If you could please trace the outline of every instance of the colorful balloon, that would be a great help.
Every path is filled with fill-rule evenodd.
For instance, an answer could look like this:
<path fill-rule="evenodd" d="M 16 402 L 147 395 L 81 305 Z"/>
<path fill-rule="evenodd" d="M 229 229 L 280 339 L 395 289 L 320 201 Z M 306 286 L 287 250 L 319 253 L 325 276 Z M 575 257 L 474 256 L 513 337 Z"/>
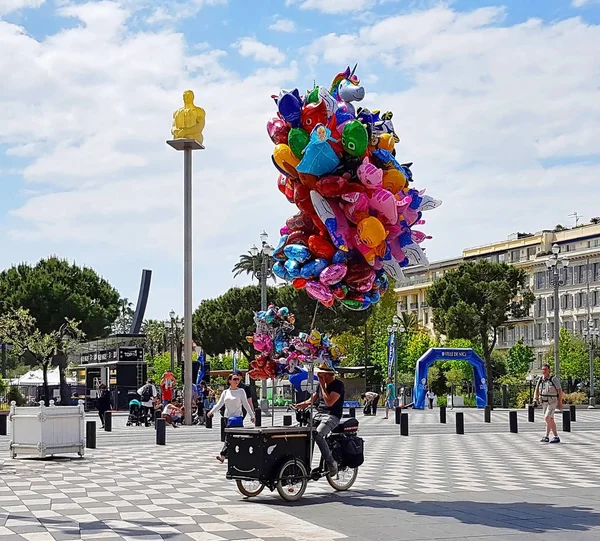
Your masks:
<path fill-rule="evenodd" d="M 318 258 L 304 264 L 302 268 L 300 273 L 301 277 L 307 280 L 318 278 L 322 271 L 327 268 L 328 264 L 327 260 L 322 258 Z"/>
<path fill-rule="evenodd" d="M 328 143 L 331 136 L 331 130 L 322 124 L 316 126 L 311 134 L 310 141 L 303 153 L 304 155 L 300 163 L 295 166 L 298 172 L 306 173 L 319 176 L 326 174 L 334 170 L 338 165 L 341 162 L 335 152 Z"/>
<path fill-rule="evenodd" d="M 385 229 L 380 221 L 374 217 L 369 217 L 360 221 L 357 227 L 357 232 L 360 239 L 363 244 L 370 248 L 374 248 L 380 245 L 384 242 L 387 235 Z"/>
<path fill-rule="evenodd" d="M 336 252 L 336 249 L 329 240 L 322 237 L 318 235 L 311 235 L 308 239 L 308 246 L 313 256 L 324 259 L 329 260 L 333 259 Z"/>
<path fill-rule="evenodd" d="M 297 177 L 296 166 L 300 163 L 299 159 L 295 157 L 288 145 L 282 144 L 277 144 L 273 152 L 273 161 L 279 171 L 288 176 Z"/>
<path fill-rule="evenodd" d="M 384 172 L 371 163 L 368 157 L 365 157 L 357 172 L 358 177 L 363 185 L 368 189 L 374 190 L 379 189 L 382 185 L 383 176 Z"/>
<path fill-rule="evenodd" d="M 300 125 L 301 112 L 302 108 L 302 101 L 298 89 L 295 89 L 291 92 L 282 90 L 277 98 L 276 96 L 275 98 L 281 117 L 293 127 L 299 127 Z"/>
<path fill-rule="evenodd" d="M 287 245 L 284 249 L 284 253 L 288 259 L 302 263 L 308 261 L 312 256 L 310 251 L 307 247 L 300 244 L 293 244 L 291 245 Z"/>
<path fill-rule="evenodd" d="M 272 141 L 276 144 L 284 144 L 288 142 L 288 135 L 290 131 L 290 126 L 286 124 L 284 120 L 278 117 L 275 117 L 268 121 L 267 126 L 267 130 L 268 134 Z"/>
<path fill-rule="evenodd" d="M 345 264 L 334 264 L 324 269 L 320 274 L 320 279 L 321 283 L 327 286 L 332 286 L 340 282 L 346 275 L 348 269 Z"/>
<path fill-rule="evenodd" d="M 302 129 L 298 128 L 292 128 L 289 132 L 287 142 L 295 157 L 299 160 L 301 160 L 303 156 L 303 152 L 310 140 L 310 136 Z"/>
<path fill-rule="evenodd" d="M 344 125 L 342 136 L 342 144 L 345 151 L 352 156 L 359 157 L 363 156 L 367 150 L 368 140 L 368 134 L 364 125 L 359 120 L 353 120 Z"/>
<path fill-rule="evenodd" d="M 317 300 L 323 303 L 329 302 L 334 299 L 333 295 L 329 288 L 319 282 L 315 281 L 309 281 L 306 285 L 306 291 L 308 295 Z"/>
<path fill-rule="evenodd" d="M 302 266 L 300 262 L 290 259 L 285 262 L 284 266 L 287 273 L 287 279 L 292 279 L 300 277 L 301 268 Z"/>
<path fill-rule="evenodd" d="M 324 101 L 321 101 L 317 103 L 310 103 L 304 106 L 301 113 L 301 123 L 302 127 L 306 132 L 311 133 L 314 128 L 319 124 L 327 125 L 328 115 L 327 107 Z"/>

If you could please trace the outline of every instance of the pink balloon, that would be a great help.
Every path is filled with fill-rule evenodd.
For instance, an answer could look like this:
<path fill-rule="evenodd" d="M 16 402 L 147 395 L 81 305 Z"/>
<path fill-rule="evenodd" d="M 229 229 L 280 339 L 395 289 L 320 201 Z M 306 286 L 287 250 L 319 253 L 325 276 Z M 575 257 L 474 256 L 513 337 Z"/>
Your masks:
<path fill-rule="evenodd" d="M 280 236 L 288 235 L 292 232 L 290 228 L 286 225 L 280 229 Z"/>
<path fill-rule="evenodd" d="M 323 285 L 327 286 L 331 286 L 336 284 L 340 282 L 345 276 L 347 272 L 347 266 L 344 264 L 335 264 L 329 266 L 322 271 L 320 275 L 320 280 Z"/>
<path fill-rule="evenodd" d="M 316 281 L 311 281 L 306 284 L 306 291 L 308 295 L 317 300 L 323 303 L 327 303 L 333 301 L 333 295 L 329 288 L 321 283 Z"/>
<path fill-rule="evenodd" d="M 369 189 L 377 189 L 381 187 L 383 178 L 383 171 L 370 163 L 368 157 L 365 157 L 361 165 L 358 167 L 357 174 L 362 184 Z"/>
<path fill-rule="evenodd" d="M 352 194 L 347 194 L 352 197 L 342 196 L 342 199 L 347 202 L 342 203 L 343 212 L 347 219 L 356 224 L 361 220 L 369 216 L 369 199 L 365 193 L 358 193 L 356 192 Z"/>
<path fill-rule="evenodd" d="M 378 189 L 372 195 L 369 202 L 370 207 L 376 211 L 379 217 L 384 223 L 391 224 L 396 224 L 398 221 L 398 202 L 392 193 L 385 189 Z"/>
<path fill-rule="evenodd" d="M 389 247 L 392 256 L 398 263 L 402 263 L 406 258 L 406 256 L 402 248 L 398 239 L 396 238 L 387 242 L 387 246 Z"/>
<path fill-rule="evenodd" d="M 267 130 L 268 134 L 272 141 L 276 144 L 288 144 L 288 136 L 290 129 L 289 125 L 287 125 L 285 121 L 280 118 L 276 117 L 271 119 L 267 123 Z"/>
<path fill-rule="evenodd" d="M 411 237 L 414 242 L 418 243 L 422 243 L 425 240 L 430 239 L 433 237 L 427 235 L 424 233 L 420 231 L 416 230 L 412 230 L 411 233 Z"/>

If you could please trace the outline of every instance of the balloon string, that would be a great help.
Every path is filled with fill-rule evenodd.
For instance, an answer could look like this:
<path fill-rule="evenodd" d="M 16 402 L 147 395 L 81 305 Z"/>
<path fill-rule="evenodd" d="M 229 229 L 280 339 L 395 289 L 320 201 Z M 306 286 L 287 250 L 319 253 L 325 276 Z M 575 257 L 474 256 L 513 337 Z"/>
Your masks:
<path fill-rule="evenodd" d="M 317 301 L 316 304 L 312 320 L 311 327 L 311 331 L 314 330 L 315 327 L 315 323 L 319 305 L 319 301 Z"/>

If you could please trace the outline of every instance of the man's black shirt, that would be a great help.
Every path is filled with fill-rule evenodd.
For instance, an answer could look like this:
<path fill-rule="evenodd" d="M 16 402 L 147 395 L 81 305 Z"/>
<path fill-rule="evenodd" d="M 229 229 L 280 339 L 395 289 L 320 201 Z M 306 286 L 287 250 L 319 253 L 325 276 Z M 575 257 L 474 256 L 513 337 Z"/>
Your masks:
<path fill-rule="evenodd" d="M 340 396 L 336 402 L 332 405 L 328 407 L 323 398 L 320 385 L 317 391 L 319 398 L 317 408 L 317 412 L 320 413 L 329 414 L 341 419 L 343 414 L 343 407 L 345 391 L 344 384 L 339 379 L 335 379 L 326 386 L 327 393 L 330 394 L 334 392 L 338 393 Z"/>

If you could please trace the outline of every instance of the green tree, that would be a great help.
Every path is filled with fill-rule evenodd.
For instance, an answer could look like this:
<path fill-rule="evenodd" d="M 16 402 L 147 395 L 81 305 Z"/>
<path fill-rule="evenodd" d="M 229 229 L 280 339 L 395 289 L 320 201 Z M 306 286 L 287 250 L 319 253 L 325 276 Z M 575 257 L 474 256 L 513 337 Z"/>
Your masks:
<path fill-rule="evenodd" d="M 17 350 L 20 355 L 27 356 L 33 359 L 41 366 L 43 373 L 44 400 L 47 406 L 49 401 L 48 381 L 47 376 L 48 367 L 52 364 L 58 365 L 61 372 L 61 404 L 69 404 L 68 392 L 65 393 L 66 382 L 64 374 L 69 353 L 75 349 L 78 340 L 82 338 L 83 334 L 79 327 L 79 322 L 72 320 L 65 319 L 59 328 L 48 333 L 42 333 L 37 326 L 35 318 L 29 314 L 28 310 L 18 309 L 3 314 L 0 318 L 0 341 L 10 344 Z"/>
<path fill-rule="evenodd" d="M 145 348 L 150 358 L 152 358 L 167 351 L 168 330 L 164 322 L 156 320 L 145 320 L 142 325 L 142 333 L 146 335 Z"/>
<path fill-rule="evenodd" d="M 437 346 L 436 340 L 427 332 L 418 332 L 402 336 L 398 362 L 399 371 L 403 372 L 414 373 L 418 359 L 431 348 Z"/>
<path fill-rule="evenodd" d="M 494 373 L 491 361 L 491 355 L 495 347 L 499 328 L 507 323 L 510 317 L 523 317 L 528 311 L 535 298 L 528 287 L 528 279 L 526 271 L 504 263 L 492 263 L 486 260 L 474 262 L 464 263 L 434 282 L 427 292 L 427 301 L 433 309 L 433 320 L 435 329 L 450 339 L 465 338 L 480 343 L 485 362 L 490 395 L 493 388 Z"/>
<path fill-rule="evenodd" d="M 446 380 L 451 389 L 452 405 L 453 408 L 453 398 L 455 394 L 455 390 L 457 386 L 461 385 L 464 380 L 464 375 L 462 370 L 458 367 L 453 367 L 448 370 L 445 374 Z"/>
<path fill-rule="evenodd" d="M 14 266 L 0 273 L 0 313 L 5 313 L 22 308 L 28 310 L 30 315 L 36 320 L 36 326 L 43 335 L 58 330 L 67 318 L 81 322 L 81 329 L 90 340 L 107 336 L 111 325 L 119 314 L 119 294 L 106 280 L 102 278 L 91 268 L 81 267 L 56 257 L 41 260 L 34 266 L 25 263 Z"/>
<path fill-rule="evenodd" d="M 559 342 L 559 354 L 561 373 L 561 377 L 576 380 L 589 380 L 589 352 L 588 345 L 582 337 L 573 334 L 561 327 Z M 594 365 L 595 377 L 600 376 L 600 364 L 596 358 Z M 553 367 L 553 357 L 552 352 L 549 352 L 548 364 Z"/>
<path fill-rule="evenodd" d="M 508 375 L 523 378 L 527 373 L 535 360 L 535 355 L 533 351 L 529 346 L 525 345 L 523 340 L 521 337 L 510 349 L 506 359 Z"/>
<path fill-rule="evenodd" d="M 127 298 L 121 298 L 119 301 L 119 310 L 118 315 L 112 326 L 112 332 L 115 334 L 125 334 L 129 333 L 133 321 L 134 313 L 133 303 Z"/>
<path fill-rule="evenodd" d="M 234 266 L 232 270 L 234 278 L 242 274 L 246 274 L 250 275 L 254 278 L 258 278 L 261 268 L 261 264 L 263 255 L 259 254 L 253 256 L 251 251 L 247 251 L 249 253 L 240 255 L 239 260 Z"/>

